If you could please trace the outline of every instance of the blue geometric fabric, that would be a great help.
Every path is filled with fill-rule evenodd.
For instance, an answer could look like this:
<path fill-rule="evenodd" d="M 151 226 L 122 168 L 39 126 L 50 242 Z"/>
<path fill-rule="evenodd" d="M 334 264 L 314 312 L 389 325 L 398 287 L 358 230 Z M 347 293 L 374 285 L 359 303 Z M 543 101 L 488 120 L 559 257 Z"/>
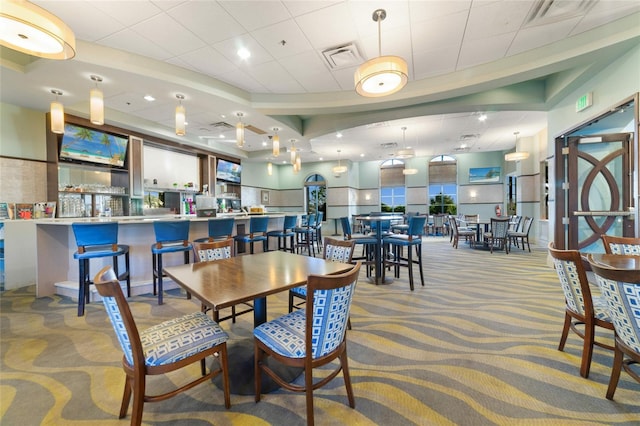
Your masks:
<path fill-rule="evenodd" d="M 576 265 L 573 261 L 554 259 L 555 269 L 565 296 L 566 303 L 570 310 L 581 315 L 585 315 L 585 304 Z M 594 312 L 594 317 L 606 321 L 610 321 L 606 302 L 603 297 L 592 297 Z"/>
<path fill-rule="evenodd" d="M 606 300 L 617 337 L 624 343 L 636 352 L 640 354 L 640 284 L 621 282 L 603 278 L 596 274 L 596 278 Z"/>
<path fill-rule="evenodd" d="M 220 248 L 210 249 L 212 248 L 202 250 L 198 250 L 197 254 L 200 262 L 211 261 L 216 260 L 227 259 L 231 257 L 231 246 L 218 247 Z"/>
<path fill-rule="evenodd" d="M 640 245 L 634 244 L 609 243 L 610 248 L 612 254 L 633 255 L 640 255 Z"/>

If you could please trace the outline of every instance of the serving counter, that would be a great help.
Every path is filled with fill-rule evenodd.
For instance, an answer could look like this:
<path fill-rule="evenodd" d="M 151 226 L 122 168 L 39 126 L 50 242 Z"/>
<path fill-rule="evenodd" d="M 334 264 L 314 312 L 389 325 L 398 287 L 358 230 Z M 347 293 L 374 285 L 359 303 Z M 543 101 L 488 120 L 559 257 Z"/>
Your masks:
<path fill-rule="evenodd" d="M 76 247 L 75 239 L 71 225 L 76 222 L 119 222 L 118 243 L 130 245 L 130 267 L 132 294 L 143 294 L 151 291 L 152 275 L 152 265 L 150 247 L 155 241 L 153 222 L 160 220 L 190 220 L 190 233 L 189 237 L 191 241 L 208 236 L 208 221 L 231 216 L 235 219 L 234 235 L 244 228 L 248 233 L 250 216 L 244 213 L 220 214 L 217 218 L 189 216 L 169 215 L 151 217 L 145 216 L 100 218 L 42 219 L 30 221 L 35 224 L 36 244 L 36 297 L 50 296 L 57 293 L 77 297 L 78 279 L 78 263 L 73 257 Z M 268 230 L 282 229 L 285 214 L 264 214 L 270 218 Z M 110 259 L 97 259 L 92 261 L 91 274 L 95 273 L 103 266 L 110 263 Z M 164 266 L 169 266 L 182 263 L 182 256 L 168 256 Z M 172 283 L 168 282 L 169 286 L 164 288 L 171 288 Z"/>

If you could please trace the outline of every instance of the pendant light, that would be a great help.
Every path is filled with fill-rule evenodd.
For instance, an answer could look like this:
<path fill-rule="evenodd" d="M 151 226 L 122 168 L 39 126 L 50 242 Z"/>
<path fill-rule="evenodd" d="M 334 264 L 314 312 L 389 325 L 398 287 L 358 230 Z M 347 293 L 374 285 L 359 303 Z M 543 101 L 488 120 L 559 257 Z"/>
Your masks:
<path fill-rule="evenodd" d="M 236 114 L 239 120 L 237 124 L 236 125 L 236 141 L 237 147 L 242 148 L 243 148 L 245 140 L 244 128 L 244 124 L 242 122 L 242 118 L 244 114 L 240 112 Z"/>
<path fill-rule="evenodd" d="M 58 96 L 62 96 L 64 94 L 58 90 L 52 89 L 51 93 L 55 95 L 56 97 L 55 101 L 51 102 L 50 109 L 50 127 L 52 132 L 58 134 L 64 134 L 64 108 L 62 103 L 58 101 Z"/>
<path fill-rule="evenodd" d="M 341 165 L 341 150 L 337 150 L 338 154 L 338 165 L 333 167 L 332 171 L 335 175 L 339 175 L 343 173 L 347 172 L 348 168 L 345 166 Z"/>
<path fill-rule="evenodd" d="M 296 158 L 295 165 L 297 169 L 297 171 L 300 171 L 301 169 L 301 158 L 299 154 L 300 153 L 297 153 Z"/>
<path fill-rule="evenodd" d="M 509 153 L 505 154 L 504 159 L 505 157 L 505 161 L 518 161 L 526 159 L 529 157 L 529 152 L 523 151 L 517 151 L 518 136 L 519 132 L 514 132 L 515 138 L 516 151 L 514 152 Z"/>
<path fill-rule="evenodd" d="M 411 158 L 415 156 L 415 152 L 412 148 L 407 149 L 405 143 L 405 135 L 407 128 L 408 127 L 402 127 L 401 129 L 403 132 L 403 144 L 402 149 L 397 150 L 395 154 L 395 158 L 402 159 Z"/>
<path fill-rule="evenodd" d="M 175 115 L 175 129 L 176 135 L 180 136 L 184 136 L 186 133 L 185 123 L 186 121 L 186 113 L 185 108 L 182 104 L 182 100 L 184 99 L 184 95 L 180 94 L 176 94 L 176 98 L 179 100 L 179 104 L 176 108 Z"/>
<path fill-rule="evenodd" d="M 104 125 L 104 106 L 103 95 L 102 91 L 98 87 L 98 83 L 103 81 L 102 78 L 96 75 L 90 75 L 91 80 L 95 82 L 95 88 L 90 91 L 90 120 L 92 124 L 99 125 Z"/>
<path fill-rule="evenodd" d="M 373 20 L 378 23 L 378 50 L 379 56 L 366 62 L 359 67 L 354 74 L 355 90 L 359 95 L 367 97 L 380 97 L 390 95 L 402 89 L 406 84 L 408 80 L 408 68 L 405 60 L 397 56 L 381 56 L 381 23 L 386 17 L 386 11 L 383 9 L 379 9 L 373 12 Z"/>
<path fill-rule="evenodd" d="M 44 58 L 61 60 L 73 58 L 75 54 L 75 36 L 72 30 L 60 19 L 46 10 L 27 1 L 21 0 L 3 0 L 0 9 L 0 45 L 30 55 Z"/>
<path fill-rule="evenodd" d="M 402 173 L 404 174 L 402 175 L 414 175 L 418 173 L 418 170 L 415 168 L 404 168 Z"/>
<path fill-rule="evenodd" d="M 274 133 L 275 133 L 272 139 L 272 155 L 277 158 L 280 154 L 280 142 L 279 137 L 277 133 L 279 129 L 279 128 L 275 127 L 277 128 L 273 128 Z"/>
<path fill-rule="evenodd" d="M 272 176 L 273 172 L 273 166 L 271 162 L 268 162 L 267 167 L 267 172 L 269 176 Z"/>
<path fill-rule="evenodd" d="M 295 146 L 295 139 L 291 139 L 290 142 L 291 142 L 290 157 L 290 161 L 292 165 L 295 164 L 296 160 L 296 154 L 297 152 Z"/>

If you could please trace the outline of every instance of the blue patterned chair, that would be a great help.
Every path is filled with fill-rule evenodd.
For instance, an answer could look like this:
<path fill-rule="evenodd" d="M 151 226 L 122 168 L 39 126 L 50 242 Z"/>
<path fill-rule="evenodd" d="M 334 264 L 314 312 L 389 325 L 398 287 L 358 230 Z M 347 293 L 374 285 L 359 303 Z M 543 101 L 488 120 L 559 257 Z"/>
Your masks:
<path fill-rule="evenodd" d="M 407 234 L 393 234 L 383 239 L 382 243 L 384 250 L 383 254 L 382 277 L 383 283 L 387 266 L 394 266 L 395 277 L 399 279 L 399 273 L 400 267 L 407 267 L 409 274 L 409 282 L 411 291 L 414 291 L 413 269 L 413 265 L 418 264 L 420 276 L 422 286 L 424 286 L 424 276 L 422 258 L 422 238 L 427 217 L 425 216 L 414 216 L 409 219 Z M 405 258 L 403 252 L 404 247 L 407 247 L 407 255 Z M 416 259 L 413 258 L 413 250 L 415 247 Z M 389 257 L 389 250 L 391 250 L 393 256 Z"/>
<path fill-rule="evenodd" d="M 194 259 L 195 262 L 208 262 L 228 259 L 234 256 L 233 245 L 233 239 L 225 239 L 227 240 L 209 242 L 209 241 L 193 243 Z M 235 305 L 231 307 L 231 315 L 220 317 L 219 311 L 215 310 L 213 312 L 213 317 L 214 321 L 219 322 L 229 319 L 234 323 L 236 322 L 236 316 L 251 312 L 253 312 L 253 305 L 249 303 L 243 303 L 247 307 L 238 313 L 236 309 Z M 211 309 L 204 304 L 201 304 L 201 312 L 206 312 Z"/>
<path fill-rule="evenodd" d="M 361 264 L 357 263 L 351 270 L 343 274 L 329 275 L 309 275 L 307 283 L 306 309 L 295 311 L 260 325 L 254 329 L 255 363 L 255 401 L 259 402 L 261 398 L 261 371 L 266 374 L 282 387 L 291 391 L 306 392 L 307 425 L 314 425 L 313 402 L 313 391 L 327 384 L 342 370 L 350 407 L 354 408 L 355 404 L 348 366 L 346 332 L 350 309 Z M 284 380 L 264 361 L 269 355 L 283 365 L 304 368 L 304 385 L 297 385 Z M 313 382 L 313 369 L 327 364 L 338 358 L 341 362 L 333 371 L 327 372 L 323 370 L 323 379 Z"/>
<path fill-rule="evenodd" d="M 171 221 L 153 221 L 156 242 L 151 245 L 153 278 L 153 294 L 158 296 L 158 305 L 163 305 L 163 278 L 165 275 L 163 269 L 163 255 L 174 253 L 183 253 L 184 260 L 184 264 L 189 264 L 189 254 L 193 247 L 189 240 L 189 232 L 190 222 L 187 220 L 175 220 Z M 190 294 L 186 295 L 190 298 Z"/>
<path fill-rule="evenodd" d="M 618 237 L 606 235 L 601 236 L 603 242 L 605 253 L 612 254 L 636 255 L 640 255 L 640 238 L 626 237 Z"/>
<path fill-rule="evenodd" d="M 612 331 L 614 327 L 610 319 L 605 300 L 599 297 L 593 298 L 583 264 L 580 252 L 576 250 L 563 250 L 555 249 L 552 241 L 547 248 L 553 260 L 556 272 L 563 290 L 566 304 L 564 325 L 558 349 L 563 352 L 569 329 L 583 339 L 582 360 L 580 370 L 580 376 L 588 378 L 594 345 L 607 349 L 614 350 L 612 346 L 595 339 L 595 328 L 599 327 Z M 578 329 L 578 325 L 583 325 L 583 329 Z"/>
<path fill-rule="evenodd" d="M 594 262 L 590 259 L 591 267 L 595 274 L 598 283 L 606 300 L 615 330 L 615 338 L 614 359 L 606 398 L 612 400 L 619 380 L 620 373 L 622 368 L 637 381 L 640 382 L 640 375 L 632 369 L 631 365 L 640 363 L 640 271 L 618 270 L 609 268 Z"/>
<path fill-rule="evenodd" d="M 91 283 L 90 264 L 90 260 L 94 259 L 111 257 L 115 272 L 119 280 L 126 280 L 127 290 L 127 297 L 131 296 L 130 274 L 129 267 L 129 245 L 117 244 L 118 234 L 118 222 L 107 222 L 105 223 L 73 223 L 72 227 L 77 246 L 77 250 L 74 254 L 74 259 L 78 260 L 79 264 L 78 316 L 83 316 L 85 311 L 85 304 L 89 303 L 90 297 L 89 291 Z M 124 256 L 125 265 L 125 269 L 120 275 L 118 264 L 118 257 Z"/>
<path fill-rule="evenodd" d="M 226 409 L 230 407 L 230 396 L 227 361 L 227 333 L 220 328 L 218 324 L 201 312 L 196 312 L 163 322 L 145 330 L 139 331 L 112 267 L 106 266 L 95 276 L 94 283 L 102 299 L 108 315 L 124 354 L 123 361 L 123 368 L 126 374 L 126 381 L 119 415 L 119 419 L 126 416 L 132 395 L 133 405 L 131 425 L 141 425 L 144 402 L 158 402 L 169 398 L 222 374 L 223 390 Z M 202 376 L 169 392 L 157 395 L 146 395 L 146 377 L 168 373 L 200 361 Z M 219 363 L 219 368 L 206 372 L 205 359 L 210 356 L 215 364 Z"/>

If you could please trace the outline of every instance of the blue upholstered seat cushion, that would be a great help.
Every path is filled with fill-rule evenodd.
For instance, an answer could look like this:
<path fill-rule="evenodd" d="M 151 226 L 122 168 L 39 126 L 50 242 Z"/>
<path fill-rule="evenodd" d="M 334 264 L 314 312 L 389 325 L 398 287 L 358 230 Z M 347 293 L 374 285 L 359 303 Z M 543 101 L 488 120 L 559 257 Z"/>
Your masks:
<path fill-rule="evenodd" d="M 161 323 L 141 332 L 140 337 L 145 357 L 146 364 L 150 366 L 157 366 L 172 363 L 211 348 L 228 340 L 228 335 L 219 325 L 202 312 L 196 312 Z"/>
<path fill-rule="evenodd" d="M 254 336 L 280 355 L 292 358 L 303 358 L 305 354 L 305 310 L 301 309 L 262 324 L 254 329 Z"/>
<path fill-rule="evenodd" d="M 389 244 L 400 245 L 404 246 L 421 244 L 422 242 L 421 237 L 413 236 L 413 239 L 409 240 L 409 235 L 405 234 L 393 234 L 383 239 L 383 244 Z"/>
<path fill-rule="evenodd" d="M 115 251 L 113 250 L 111 245 L 106 246 L 105 245 L 101 246 L 84 247 L 85 253 L 74 252 L 74 259 L 87 259 L 105 257 L 113 256 L 117 256 L 125 254 L 129 252 L 129 245 L 117 245 L 117 250 Z"/>
<path fill-rule="evenodd" d="M 264 241 L 268 239 L 266 235 L 255 235 L 252 237 L 248 234 L 244 235 L 233 236 L 235 241 L 248 242 Z"/>
<path fill-rule="evenodd" d="M 293 293 L 302 297 L 306 297 L 307 291 L 307 287 L 306 285 L 302 285 L 304 286 L 295 287 L 289 290 Z"/>

